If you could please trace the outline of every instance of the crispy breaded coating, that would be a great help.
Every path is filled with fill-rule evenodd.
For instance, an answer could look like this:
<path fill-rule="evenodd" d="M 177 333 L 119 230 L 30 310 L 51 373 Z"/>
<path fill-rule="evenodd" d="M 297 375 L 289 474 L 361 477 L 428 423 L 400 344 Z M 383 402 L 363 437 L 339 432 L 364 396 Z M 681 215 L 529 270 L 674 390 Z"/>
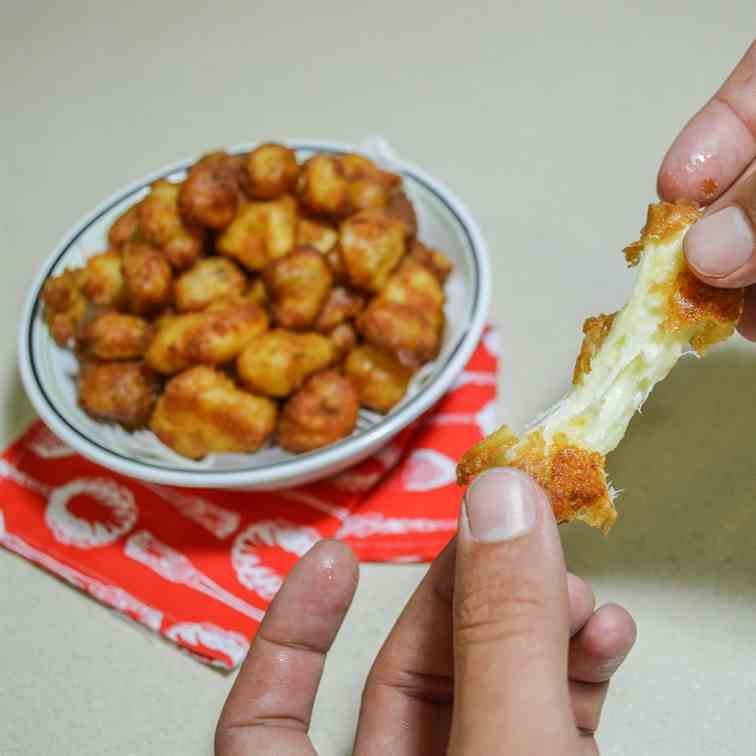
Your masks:
<path fill-rule="evenodd" d="M 313 247 L 325 255 L 331 251 L 338 242 L 339 235 L 337 229 L 333 226 L 324 222 L 317 221 L 306 217 L 300 216 L 297 222 L 296 235 L 295 241 L 297 246 L 308 246 Z"/>
<path fill-rule="evenodd" d="M 179 454 L 196 460 L 210 453 L 238 452 L 253 452 L 260 448 L 274 430 L 277 411 L 275 403 L 266 398 L 252 395 L 238 388 L 229 377 L 210 367 L 196 366 L 169 380 L 151 416 L 150 427 L 160 440 Z"/>
<path fill-rule="evenodd" d="M 337 158 L 347 182 L 349 206 L 350 212 L 356 212 L 364 209 L 384 207 L 389 203 L 390 196 L 401 184 L 401 177 L 397 175 L 381 169 L 365 156 L 354 153 L 348 153 Z"/>
<path fill-rule="evenodd" d="M 371 345 L 365 344 L 355 348 L 349 353 L 344 366 L 345 374 L 357 391 L 361 404 L 378 412 L 386 413 L 401 400 L 405 393 L 413 372 L 411 369 L 401 363 L 392 355 Z"/>
<path fill-rule="evenodd" d="M 337 359 L 341 360 L 347 356 L 357 344 L 358 340 L 357 332 L 352 323 L 344 322 L 334 328 L 327 334 L 334 346 L 336 351 Z"/>
<path fill-rule="evenodd" d="M 347 273 L 342 258 L 340 245 L 338 243 L 324 255 L 333 275 L 334 281 L 345 285 L 349 284 Z"/>
<path fill-rule="evenodd" d="M 373 298 L 357 321 L 358 329 L 367 342 L 392 353 L 403 363 L 414 369 L 437 356 L 440 347 L 444 324 L 443 308 L 445 299 L 441 284 L 429 269 L 410 258 L 406 258 L 379 294 Z"/>
<path fill-rule="evenodd" d="M 367 208 L 379 208 L 387 206 L 392 195 L 401 184 L 401 176 L 379 169 L 372 161 L 362 155 L 352 153 L 341 155 L 318 154 L 307 160 L 302 167 L 297 185 L 297 194 L 302 204 L 312 213 L 338 219 Z M 405 206 L 403 220 L 409 220 Z M 394 209 L 400 210 L 398 203 Z"/>
<path fill-rule="evenodd" d="M 119 423 L 130 430 L 146 426 L 160 387 L 151 371 L 138 361 L 103 362 L 92 361 L 81 362 L 78 378 L 78 396 L 79 404 L 84 411 L 96 420 Z"/>
<path fill-rule="evenodd" d="M 277 200 L 268 202 L 242 202 L 234 219 L 216 240 L 216 248 L 219 253 L 233 259 L 250 271 L 262 271 L 268 263 L 286 255 L 293 249 L 297 219 L 296 214 L 296 203 L 291 196 L 284 196 Z"/>
<path fill-rule="evenodd" d="M 574 367 L 572 382 L 575 386 L 583 382 L 583 376 L 590 372 L 592 360 L 608 335 L 617 312 L 609 314 L 601 314 L 597 316 L 587 318 L 584 322 L 582 329 L 584 336 L 579 354 Z"/>
<path fill-rule="evenodd" d="M 350 211 L 347 179 L 344 175 L 342 166 L 336 156 L 324 154 L 317 154 L 306 161 L 301 168 L 297 184 L 297 195 L 301 203 L 313 213 L 337 218 L 346 216 Z"/>
<path fill-rule="evenodd" d="M 114 221 L 109 230 L 107 238 L 109 247 L 116 250 L 121 248 L 124 244 L 137 239 L 139 233 L 140 217 L 139 202 L 131 206 Z"/>
<path fill-rule="evenodd" d="M 273 262 L 265 269 L 263 277 L 271 303 L 271 311 L 275 323 L 282 327 L 297 330 L 307 329 L 313 324 L 330 291 L 332 284 L 332 274 L 328 265 L 321 253 L 312 248 L 300 247 L 289 254 Z"/>
<path fill-rule="evenodd" d="M 84 317 L 88 306 L 87 301 L 82 291 L 82 284 L 85 278 L 85 273 L 83 269 L 66 269 L 60 274 L 47 280 L 42 289 L 40 297 L 44 305 L 44 316 L 54 340 L 61 346 L 67 346 L 74 336 L 78 325 Z"/>
<path fill-rule="evenodd" d="M 174 287 L 174 305 L 178 312 L 194 311 L 203 309 L 216 300 L 240 295 L 246 288 L 247 278 L 239 267 L 229 259 L 218 257 L 200 259 L 193 267 L 183 273 L 176 279 Z"/>
<path fill-rule="evenodd" d="M 408 239 L 413 239 L 417 236 L 418 226 L 416 213 L 412 203 L 403 191 L 394 191 L 390 194 L 384 211 L 391 217 L 401 222 L 404 226 L 406 235 Z"/>
<path fill-rule="evenodd" d="M 142 318 L 132 315 L 111 311 L 102 313 L 83 323 L 77 335 L 77 347 L 81 354 L 104 361 L 131 360 L 143 357 L 152 339 L 153 333 L 152 325 Z"/>
<path fill-rule="evenodd" d="M 173 279 L 171 267 L 165 256 L 158 248 L 144 242 L 132 242 L 124 248 L 122 260 L 122 273 L 129 306 L 133 314 L 150 315 L 160 312 L 170 305 L 172 298 Z"/>
<path fill-rule="evenodd" d="M 292 452 L 306 452 L 328 445 L 350 435 L 356 426 L 359 405 L 357 393 L 349 381 L 334 370 L 328 370 L 313 375 L 287 400 L 282 409 L 276 434 L 279 445 Z"/>
<path fill-rule="evenodd" d="M 742 308 L 743 290 L 721 290 L 700 282 L 687 268 L 683 252 L 683 238 L 688 228 L 702 213 L 694 205 L 662 203 L 650 206 L 641 239 L 624 250 L 629 263 L 640 267 L 631 297 L 620 312 L 586 320 L 584 341 L 575 366 L 572 390 L 519 440 L 506 426 L 468 451 L 458 463 L 458 482 L 465 484 L 481 471 L 495 466 L 513 466 L 526 470 L 546 489 L 558 522 L 580 519 L 607 532 L 617 516 L 604 466 L 605 456 L 619 444 L 634 413 L 638 410 L 656 383 L 666 376 L 683 353 L 692 347 L 699 353 L 732 333 Z"/>
<path fill-rule="evenodd" d="M 89 301 L 99 307 L 121 309 L 127 307 L 128 299 L 122 268 L 122 257 L 120 252 L 111 250 L 92 256 L 87 260 L 82 285 L 82 291 Z"/>
<path fill-rule="evenodd" d="M 299 173 L 299 168 L 296 157 L 296 153 L 291 149 L 283 145 L 275 143 L 265 143 L 250 152 L 245 161 L 246 174 L 244 184 L 244 188 L 247 194 L 254 199 L 263 200 L 275 199 L 294 190 Z"/>
<path fill-rule="evenodd" d="M 279 398 L 285 397 L 301 386 L 308 376 L 329 366 L 336 357 L 335 347 L 327 337 L 317 333 L 305 333 L 289 331 L 282 329 L 273 329 L 251 340 L 237 360 L 237 372 L 243 384 L 253 392 Z"/>
<path fill-rule="evenodd" d="M 354 319 L 364 309 L 366 300 L 364 296 L 343 286 L 335 286 L 330 291 L 319 313 L 314 327 L 317 331 L 326 333 L 349 320 Z"/>
<path fill-rule="evenodd" d="M 256 278 L 248 287 L 243 297 L 259 305 L 267 310 L 270 303 L 266 287 L 262 278 Z"/>
<path fill-rule="evenodd" d="M 405 232 L 402 224 L 386 215 L 382 210 L 365 210 L 349 218 L 340 225 L 340 247 L 341 259 L 348 278 L 352 285 L 365 291 L 376 292 L 384 287 L 391 273 L 398 264 L 405 252 Z"/>
<path fill-rule="evenodd" d="M 160 248 L 173 268 L 181 270 L 191 267 L 201 255 L 204 247 L 205 233 L 198 227 L 188 225 L 183 219 L 179 211 L 178 200 L 181 185 L 161 178 L 153 184 L 149 193 L 139 205 L 139 224 L 140 232 L 144 239 Z"/>
<path fill-rule="evenodd" d="M 416 240 L 412 245 L 408 253 L 408 258 L 414 260 L 425 267 L 435 276 L 439 283 L 443 285 L 452 271 L 454 266 L 449 258 L 443 253 Z"/>
<path fill-rule="evenodd" d="M 159 373 L 170 374 L 183 370 L 194 364 L 219 365 L 233 361 L 249 342 L 268 328 L 268 316 L 263 308 L 243 297 L 227 301 L 220 300 L 202 311 L 164 317 L 157 324 L 157 331 L 147 351 L 145 358 L 147 364 Z"/>
<path fill-rule="evenodd" d="M 233 219 L 236 213 L 240 192 L 231 158 L 227 153 L 220 151 L 211 153 L 203 157 L 190 168 L 186 179 L 180 186 L 178 197 L 178 208 L 183 219 L 189 226 L 200 226 L 218 230 L 226 227 Z"/>

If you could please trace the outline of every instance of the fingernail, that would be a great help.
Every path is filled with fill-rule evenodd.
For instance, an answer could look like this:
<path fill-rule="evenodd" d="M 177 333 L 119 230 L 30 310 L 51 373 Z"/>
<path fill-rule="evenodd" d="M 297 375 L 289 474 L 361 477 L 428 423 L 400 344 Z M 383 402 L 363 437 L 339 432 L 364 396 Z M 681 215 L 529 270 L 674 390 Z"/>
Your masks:
<path fill-rule="evenodd" d="M 485 542 L 496 542 L 514 539 L 530 531 L 535 524 L 537 509 L 533 487 L 523 475 L 512 470 L 504 468 L 487 471 L 476 478 L 466 492 L 464 505 L 471 535 L 475 540 Z"/>
<path fill-rule="evenodd" d="M 736 271 L 750 259 L 756 244 L 753 228 L 742 210 L 735 206 L 730 206 L 700 220 L 690 229 L 685 238 L 685 250 L 687 258 L 691 265 L 702 274 L 715 277 L 723 277 Z"/>

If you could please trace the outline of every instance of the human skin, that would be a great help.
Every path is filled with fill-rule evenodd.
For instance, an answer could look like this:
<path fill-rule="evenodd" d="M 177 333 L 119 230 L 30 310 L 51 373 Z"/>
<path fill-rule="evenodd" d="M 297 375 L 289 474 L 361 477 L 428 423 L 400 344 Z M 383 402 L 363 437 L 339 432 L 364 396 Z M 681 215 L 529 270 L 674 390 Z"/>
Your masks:
<path fill-rule="evenodd" d="M 708 206 L 702 219 L 693 226 L 685 238 L 684 247 L 689 265 L 700 279 L 714 286 L 729 288 L 746 286 L 745 306 L 738 326 L 741 335 L 756 342 L 756 42 L 754 42 L 721 87 L 699 112 L 694 115 L 677 137 L 663 159 L 657 181 L 660 198 L 668 201 L 689 200 Z"/>
<path fill-rule="evenodd" d="M 373 664 L 364 691 L 354 750 L 357 755 L 423 756 L 442 753 L 532 756 L 548 753 L 579 756 L 599 753 L 594 735 L 610 679 L 629 652 L 635 638 L 635 624 L 624 608 L 611 604 L 596 610 L 593 593 L 585 582 L 566 571 L 557 528 L 545 493 L 522 472 L 501 468 L 484 473 L 470 486 L 461 510 L 458 534 L 437 558 L 404 609 Z M 357 584 L 359 570 L 354 556 L 345 545 L 329 541 L 319 543 L 297 564 L 268 610 L 226 703 L 216 730 L 216 756 L 269 755 L 310 756 L 316 752 L 308 736 L 312 709 L 328 651 L 348 609 Z"/>

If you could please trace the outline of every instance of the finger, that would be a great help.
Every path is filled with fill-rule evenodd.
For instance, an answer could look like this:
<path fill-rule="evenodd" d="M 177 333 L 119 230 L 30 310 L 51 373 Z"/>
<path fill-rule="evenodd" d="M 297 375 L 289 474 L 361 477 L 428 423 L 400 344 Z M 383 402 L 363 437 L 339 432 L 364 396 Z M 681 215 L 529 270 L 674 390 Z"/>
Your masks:
<path fill-rule="evenodd" d="M 569 626 L 566 570 L 557 529 L 546 494 L 521 471 L 499 468 L 480 474 L 468 489 L 460 516 L 454 602 L 454 644 L 455 664 L 454 711 L 449 753 L 574 753 L 578 745 L 568 693 L 566 664 Z"/>
<path fill-rule="evenodd" d="M 756 341 L 756 287 L 752 286 L 745 290 L 745 295 L 743 311 L 738 324 L 738 329 L 743 337 L 752 341 Z"/>
<path fill-rule="evenodd" d="M 569 650 L 568 674 L 571 680 L 586 683 L 602 683 L 608 681 L 628 655 L 635 641 L 637 633 L 635 623 L 630 614 L 621 606 L 614 604 L 608 604 L 597 610 L 582 630 L 571 640 Z"/>
<path fill-rule="evenodd" d="M 453 663 L 451 610 L 453 593 L 456 540 L 452 540 L 433 563 L 408 603 L 377 657 L 366 683 L 355 745 L 355 756 L 390 753 L 396 756 L 419 756 L 444 752 L 448 741 L 453 685 Z M 595 598 L 586 582 L 574 575 L 568 574 L 570 634 L 574 634 L 584 626 L 593 613 Z"/>
<path fill-rule="evenodd" d="M 453 666 L 451 609 L 454 579 L 456 540 L 452 540 L 431 566 L 402 613 L 378 655 L 370 672 L 364 692 L 355 745 L 355 756 L 370 756 L 389 753 L 393 756 L 422 756 L 445 752 L 448 739 L 453 688 L 452 679 Z"/>
<path fill-rule="evenodd" d="M 692 226 L 684 240 L 684 249 L 689 265 L 703 281 L 718 287 L 735 288 L 756 283 L 756 161 L 737 184 L 708 209 L 704 217 Z"/>
<path fill-rule="evenodd" d="M 602 709 L 608 691 L 609 683 L 586 683 L 575 681 L 569 681 L 570 696 L 576 725 L 582 734 L 592 734 L 598 729 Z"/>
<path fill-rule="evenodd" d="M 657 186 L 660 197 L 667 200 L 688 199 L 703 205 L 707 204 L 727 190 L 756 156 L 756 42 L 754 42 L 720 89 L 714 96 L 687 124 L 669 149 L 663 161 L 658 175 Z"/>
<path fill-rule="evenodd" d="M 573 636 L 586 624 L 593 614 L 595 606 L 595 597 L 591 588 L 583 579 L 571 573 L 567 573 L 567 585 L 569 605 L 569 616 L 570 628 L 569 633 L 571 637 Z"/>
<path fill-rule="evenodd" d="M 313 749 L 306 735 L 326 656 L 351 603 L 357 582 L 357 564 L 353 553 L 344 544 L 328 541 L 317 544 L 297 563 L 269 608 L 226 702 L 216 732 L 216 755 L 234 756 L 253 753 L 257 756 L 314 754 Z"/>

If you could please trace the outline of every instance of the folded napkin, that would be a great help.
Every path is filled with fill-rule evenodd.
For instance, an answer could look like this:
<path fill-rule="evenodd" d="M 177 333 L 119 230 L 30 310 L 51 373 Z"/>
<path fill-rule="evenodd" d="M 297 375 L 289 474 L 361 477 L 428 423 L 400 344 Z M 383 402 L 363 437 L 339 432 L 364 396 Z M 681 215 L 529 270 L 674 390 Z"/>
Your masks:
<path fill-rule="evenodd" d="M 455 482 L 455 460 L 495 425 L 497 349 L 495 332 L 488 326 L 477 349 L 457 383 L 435 407 L 369 459 L 330 479 L 286 490 L 265 492 L 183 489 L 140 482 L 101 467 L 75 453 L 37 420 L 0 458 L 0 544 L 177 644 L 203 662 L 231 669 L 241 662 L 269 603 L 296 560 L 321 538 L 337 538 L 348 544 L 363 562 L 416 562 L 432 560 L 454 533 L 461 492 Z"/>

